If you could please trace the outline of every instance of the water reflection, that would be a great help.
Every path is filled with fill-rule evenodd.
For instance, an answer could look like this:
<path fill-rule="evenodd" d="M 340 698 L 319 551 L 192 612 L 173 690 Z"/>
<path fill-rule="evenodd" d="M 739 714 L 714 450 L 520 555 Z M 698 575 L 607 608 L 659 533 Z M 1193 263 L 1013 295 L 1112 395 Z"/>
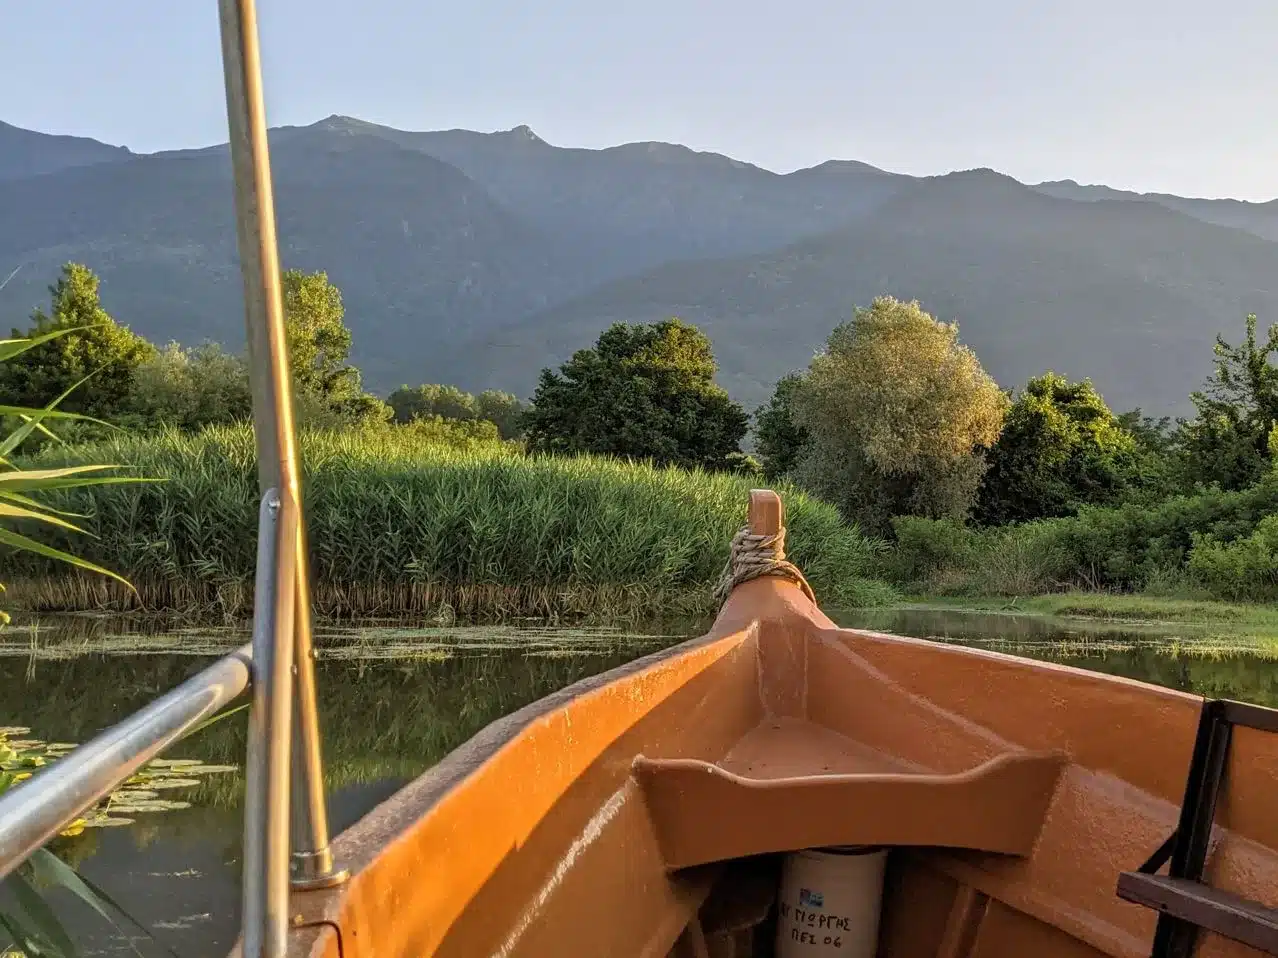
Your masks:
<path fill-rule="evenodd" d="M 566 685 L 703 631 L 704 623 L 680 622 L 638 631 L 528 627 L 454 628 L 375 626 L 321 633 L 318 671 L 331 819 L 339 832 L 489 722 Z M 172 950 L 185 956 L 224 955 L 233 944 L 238 926 L 242 775 L 238 772 L 210 777 L 179 795 L 193 807 L 138 817 L 137 825 L 113 829 L 93 829 L 60 843 L 59 851 L 110 892 Z M 25 725 L 46 741 L 83 741 L 179 683 L 247 637 L 235 629 L 140 630 L 101 620 L 79 619 L 31 632 L 0 632 L 0 725 Z M 985 647 L 1150 681 L 1197 693 L 1278 705 L 1278 665 L 1253 655 L 1227 654 L 1190 630 L 1094 627 L 1027 616 L 896 610 L 835 614 L 841 624 Z M 244 751 L 243 714 L 213 726 L 179 747 L 176 755 L 221 764 L 242 764 Z M 82 907 L 68 902 L 58 904 L 88 953 L 126 954 L 130 946 Z M 133 944 L 146 955 L 165 953 L 140 938 Z"/>
<path fill-rule="evenodd" d="M 370 627 L 320 634 L 317 670 L 332 828 L 338 833 L 486 724 L 564 686 L 686 637 L 685 632 L 551 629 L 542 627 L 436 628 Z M 166 945 L 183 956 L 227 954 L 237 934 L 243 776 L 238 772 L 210 777 L 179 795 L 193 807 L 139 817 L 136 826 L 92 830 L 57 843 L 57 852 L 108 891 Z M 247 639 L 237 630 L 189 630 L 181 634 L 131 631 L 100 621 L 85 619 L 31 633 L 11 629 L 0 637 L 0 726 L 23 724 L 44 740 L 82 742 L 141 707 Z M 210 727 L 179 746 L 175 754 L 221 764 L 243 764 L 246 725 L 242 713 Z M 56 902 L 87 953 L 127 954 L 131 944 L 82 906 L 69 900 Z M 143 938 L 130 943 L 146 955 L 165 952 Z"/>

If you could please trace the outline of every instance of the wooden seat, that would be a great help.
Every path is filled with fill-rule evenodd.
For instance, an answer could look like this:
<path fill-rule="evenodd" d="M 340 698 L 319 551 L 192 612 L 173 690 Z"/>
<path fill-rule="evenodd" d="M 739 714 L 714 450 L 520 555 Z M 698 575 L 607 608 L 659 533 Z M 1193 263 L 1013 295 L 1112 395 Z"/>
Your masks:
<path fill-rule="evenodd" d="M 1028 855 L 1037 837 L 1066 756 L 1058 752 L 1010 752 L 958 773 L 938 774 L 908 765 L 813 723 L 792 719 L 767 721 L 748 734 L 720 761 L 636 757 L 632 769 L 642 789 L 667 868 L 673 869 L 767 853 L 836 845 L 938 846 L 1015 855 Z"/>

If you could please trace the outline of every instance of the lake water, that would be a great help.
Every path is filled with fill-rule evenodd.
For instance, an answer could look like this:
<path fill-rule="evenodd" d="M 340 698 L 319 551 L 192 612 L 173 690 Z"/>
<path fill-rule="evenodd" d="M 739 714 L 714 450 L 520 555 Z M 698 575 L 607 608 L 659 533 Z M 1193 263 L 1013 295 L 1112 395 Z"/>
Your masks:
<path fill-rule="evenodd" d="M 528 626 L 424 628 L 370 627 L 321 632 L 318 671 L 332 826 L 336 834 L 490 721 L 579 679 L 700 633 L 703 623 L 676 623 L 647 629 L 575 629 Z M 163 794 L 190 803 L 188 808 L 127 813 L 133 824 L 87 830 L 79 837 L 60 840 L 56 849 L 148 927 L 166 948 L 186 958 L 226 955 L 238 931 L 242 777 L 238 771 L 202 776 L 200 785 Z M 81 742 L 167 690 L 246 638 L 240 631 L 195 629 L 152 635 L 99 619 L 77 618 L 32 631 L 14 628 L 0 634 L 0 726 L 29 726 L 33 737 L 56 742 Z M 1220 653 L 1221 636 L 1156 626 L 1115 628 L 1025 616 L 909 609 L 835 614 L 839 624 L 991 648 L 1149 681 L 1197 693 L 1278 706 L 1278 663 L 1257 654 Z M 142 937 L 130 942 L 75 902 L 56 902 L 87 954 L 162 954 L 166 951 Z M 241 714 L 218 723 L 177 747 L 173 755 L 218 764 L 243 764 L 244 724 Z"/>

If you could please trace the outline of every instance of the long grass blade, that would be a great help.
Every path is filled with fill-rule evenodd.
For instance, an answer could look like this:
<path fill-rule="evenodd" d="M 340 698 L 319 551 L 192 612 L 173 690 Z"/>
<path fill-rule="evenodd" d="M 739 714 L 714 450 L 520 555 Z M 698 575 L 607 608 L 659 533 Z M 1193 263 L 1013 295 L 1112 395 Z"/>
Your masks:
<path fill-rule="evenodd" d="M 0 496 L 0 517 L 7 517 L 15 519 L 26 519 L 48 523 L 79 533 L 83 533 L 82 529 L 60 518 L 56 515 L 18 505 L 6 501 Z"/>
<path fill-rule="evenodd" d="M 35 540 L 0 527 L 0 543 L 25 551 L 30 552 L 112 578 L 124 585 L 132 591 L 136 592 L 132 584 L 123 577 L 100 566 L 71 554 L 46 545 Z"/>
<path fill-rule="evenodd" d="M 125 930 L 116 919 L 117 915 L 176 958 L 177 954 L 160 940 L 100 887 L 76 871 L 48 850 L 41 848 L 29 860 L 37 879 L 49 884 L 66 888 L 110 923 L 124 935 Z M 137 949 L 131 945 L 131 950 L 140 955 Z"/>
<path fill-rule="evenodd" d="M 0 362 L 10 359 L 44 343 L 76 331 L 89 328 L 85 326 L 71 327 L 58 329 L 38 336 L 0 340 Z M 10 274 L 10 280 L 17 271 L 15 269 L 14 274 Z"/>
<path fill-rule="evenodd" d="M 41 410 L 22 415 L 25 423 L 0 443 L 0 457 L 7 456 L 30 435 L 30 433 L 38 428 L 49 436 L 54 435 L 41 424 L 42 419 L 55 413 L 56 407 L 76 389 L 102 369 L 103 366 L 87 375 L 69 387 L 56 397 Z"/>
<path fill-rule="evenodd" d="M 27 876 L 27 869 L 23 868 L 11 874 L 4 884 L 9 888 L 25 920 L 24 927 L 38 939 L 42 939 L 50 944 L 55 954 L 72 958 L 76 955 L 76 948 L 65 928 Z"/>

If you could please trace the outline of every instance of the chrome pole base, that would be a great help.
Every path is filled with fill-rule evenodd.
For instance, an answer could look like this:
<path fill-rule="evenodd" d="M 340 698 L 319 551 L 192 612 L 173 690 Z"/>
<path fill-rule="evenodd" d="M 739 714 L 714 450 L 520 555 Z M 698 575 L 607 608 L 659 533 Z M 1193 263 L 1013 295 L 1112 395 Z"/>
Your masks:
<path fill-rule="evenodd" d="M 334 869 L 332 852 L 328 848 L 315 852 L 294 852 L 291 857 L 290 877 L 289 884 L 291 889 L 295 891 L 319 890 L 339 886 L 351 877 L 348 869 Z"/>

